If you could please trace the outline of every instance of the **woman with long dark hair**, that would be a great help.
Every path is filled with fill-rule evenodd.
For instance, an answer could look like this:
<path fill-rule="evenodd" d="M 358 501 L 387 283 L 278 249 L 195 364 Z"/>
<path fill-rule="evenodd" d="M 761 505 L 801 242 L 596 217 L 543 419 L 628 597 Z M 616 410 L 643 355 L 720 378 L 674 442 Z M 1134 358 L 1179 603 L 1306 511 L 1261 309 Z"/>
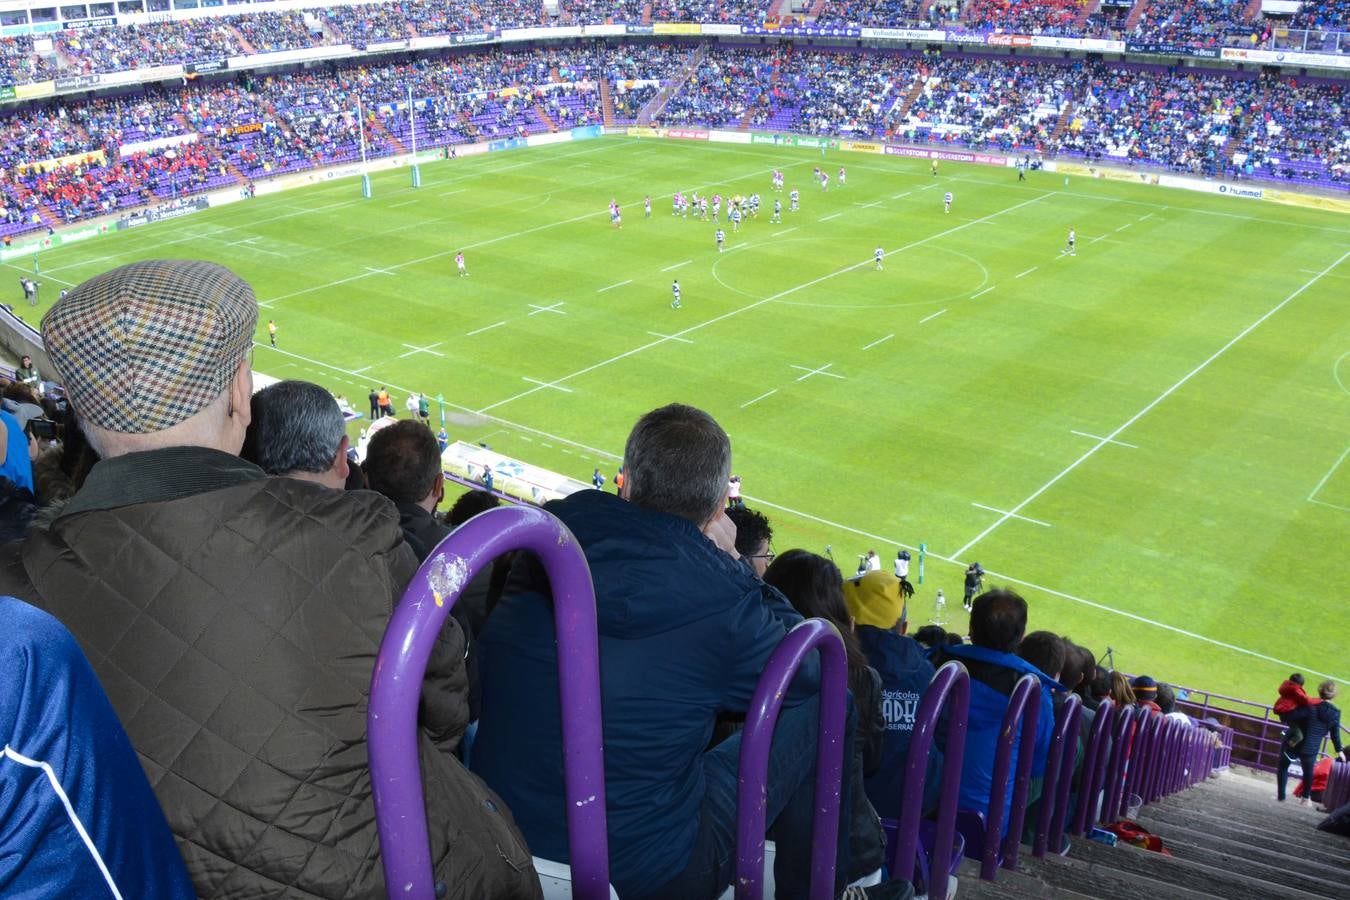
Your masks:
<path fill-rule="evenodd" d="M 881 868 L 884 862 L 884 841 L 879 818 L 866 795 L 862 776 L 872 774 L 880 765 L 885 722 L 882 711 L 881 678 L 870 666 L 858 640 L 844 600 L 841 572 L 832 561 L 804 550 L 794 549 L 777 556 L 765 572 L 764 581 L 782 592 L 797 611 L 805 617 L 818 617 L 833 623 L 842 637 L 847 659 L 848 683 L 858 714 L 851 792 L 853 825 L 850 832 L 854 837 L 848 878 L 850 882 L 863 878 Z M 859 840 L 857 835 L 867 835 L 866 840 Z"/>

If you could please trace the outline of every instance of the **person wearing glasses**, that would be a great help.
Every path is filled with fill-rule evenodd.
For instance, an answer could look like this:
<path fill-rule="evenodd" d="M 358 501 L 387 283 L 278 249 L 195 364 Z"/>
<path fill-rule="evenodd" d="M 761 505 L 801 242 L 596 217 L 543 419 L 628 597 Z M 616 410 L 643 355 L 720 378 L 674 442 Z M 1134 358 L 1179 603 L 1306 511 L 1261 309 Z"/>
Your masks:
<path fill-rule="evenodd" d="M 735 547 L 740 556 L 748 562 L 758 576 L 762 579 L 769 565 L 774 561 L 776 554 L 771 550 L 772 530 L 769 520 L 761 513 L 742 505 L 731 507 L 725 512 L 736 526 Z"/>

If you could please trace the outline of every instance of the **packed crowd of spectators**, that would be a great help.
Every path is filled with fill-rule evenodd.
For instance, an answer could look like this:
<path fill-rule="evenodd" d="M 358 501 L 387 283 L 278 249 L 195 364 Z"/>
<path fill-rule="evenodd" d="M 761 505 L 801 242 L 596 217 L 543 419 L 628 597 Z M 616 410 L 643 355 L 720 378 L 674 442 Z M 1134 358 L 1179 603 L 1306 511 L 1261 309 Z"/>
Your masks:
<path fill-rule="evenodd" d="M 609 81 L 616 124 L 628 124 L 690 62 L 692 49 L 672 44 L 646 43 L 611 47 L 596 45 L 460 53 L 376 66 L 339 66 L 175 87 L 8 111 L 0 120 L 0 164 L 10 175 L 0 182 L 0 232 L 13 233 L 267 176 L 358 158 L 361 128 L 355 113 L 358 96 L 366 112 L 366 153 L 373 158 L 411 149 L 412 133 L 405 101 L 412 86 L 418 148 L 508 137 L 602 122 L 599 81 Z M 927 54 L 844 53 L 783 47 L 721 47 L 708 53 L 656 117 L 656 124 L 734 127 L 953 144 L 1015 152 L 1065 152 L 1095 160 L 1154 165 L 1201 175 L 1231 173 L 1314 182 L 1346 183 L 1345 87 L 1337 84 L 1277 83 L 1221 73 Z M 179 146 L 136 149 L 139 142 L 181 138 Z"/>
<path fill-rule="evenodd" d="M 1228 142 L 1249 125 L 1263 95 L 1263 84 L 1254 77 L 1233 77 L 1199 71 L 1146 72 L 1125 66 L 1098 67 L 1088 74 L 1085 93 L 1061 142 L 1060 149 L 1098 161 L 1156 164 L 1178 172 L 1212 176 L 1229 172 L 1231 164 L 1226 152 Z"/>
<path fill-rule="evenodd" d="M 285 13 L 263 12 L 66 31 L 54 33 L 61 71 L 97 73 L 234 56 L 248 51 L 262 53 L 346 42 L 358 46 L 429 36 L 564 24 L 700 22 L 764 25 L 771 4 L 764 0 L 625 0 L 613 4 L 588 0 L 563 0 L 554 19 L 537 0 L 385 0 L 360 5 L 334 4 Z M 830 0 L 820 9 L 816 24 L 853 27 L 923 26 L 965 31 L 1122 38 L 1128 9 L 1104 8 L 1087 17 L 1084 0 L 936 0 L 925 9 L 922 0 Z M 1152 0 L 1128 37 L 1145 42 L 1209 47 L 1228 45 L 1247 47 L 1270 44 L 1273 21 L 1258 16 L 1248 21 L 1246 0 Z M 31 37 L 17 37 L 0 40 L 0 76 L 14 84 L 60 75 L 49 61 L 35 56 Z M 1291 28 L 1350 30 L 1348 0 L 1312 0 L 1292 19 Z"/>
<path fill-rule="evenodd" d="M 1246 0 L 1150 0 L 1135 30 L 1138 39 L 1151 42 L 1202 47 L 1231 46 L 1248 46 L 1269 39 L 1269 26 L 1261 19 L 1248 21 L 1246 15 L 1248 5 Z"/>
<path fill-rule="evenodd" d="M 969 0 L 963 19 L 969 27 L 1021 34 L 1041 34 L 1060 35 L 1076 33 L 1075 22 L 1083 11 L 1085 3 L 1080 0 Z"/>
<path fill-rule="evenodd" d="M 1022 60 L 1008 62 L 947 57 L 927 57 L 919 71 L 922 88 L 901 119 L 898 112 L 888 123 L 887 132 L 912 140 L 939 140 L 974 148 L 1047 152 L 1060 116 L 1072 100 L 1072 85 L 1081 72 L 1081 66 Z"/>
<path fill-rule="evenodd" d="M 1310 83 L 1293 79 L 1280 79 L 1271 85 L 1267 101 L 1257 112 L 1255 121 L 1235 150 L 1233 161 L 1246 176 L 1260 175 L 1307 183 L 1325 180 L 1341 184 L 1350 183 L 1350 95 L 1344 83 Z"/>
<path fill-rule="evenodd" d="M 13 37 L 0 37 L 0 84 L 8 85 L 28 83 L 53 77 L 53 70 L 47 60 L 36 55 L 31 36 L 15 36 Z"/>

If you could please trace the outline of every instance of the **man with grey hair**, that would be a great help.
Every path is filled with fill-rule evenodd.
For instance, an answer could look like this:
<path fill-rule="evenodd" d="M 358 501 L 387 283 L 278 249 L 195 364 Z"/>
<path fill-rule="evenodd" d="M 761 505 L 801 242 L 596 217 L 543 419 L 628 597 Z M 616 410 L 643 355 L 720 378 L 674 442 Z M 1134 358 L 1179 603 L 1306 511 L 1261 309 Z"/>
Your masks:
<path fill-rule="evenodd" d="M 337 900 L 385 896 L 366 748 L 366 711 L 372 668 L 391 610 L 416 567 L 391 504 L 374 493 L 333 491 L 302 480 L 271 477 L 238 456 L 250 420 L 251 356 L 258 307 L 251 287 L 222 266 L 200 261 L 146 260 L 114 269 L 76 287 L 44 316 L 42 337 L 86 436 L 102 458 L 54 522 L 0 555 L 0 593 L 13 594 L 56 615 L 73 633 L 95 669 L 145 769 L 174 835 L 198 897 L 288 896 Z M 462 633 L 448 622 L 428 668 L 418 739 L 438 892 L 453 898 L 540 896 L 529 853 L 501 803 L 452 756 L 467 721 Z"/>
<path fill-rule="evenodd" d="M 310 481 L 338 490 L 344 489 L 349 472 L 346 424 L 336 399 L 325 388 L 296 379 L 273 383 L 252 395 L 251 402 L 251 420 L 246 431 L 241 457 L 259 466 L 267 474 Z"/>
<path fill-rule="evenodd" d="M 718 714 L 744 715 L 768 657 L 800 617 L 776 590 L 765 585 L 735 551 L 735 528 L 724 512 L 732 452 L 727 434 L 706 412 L 675 403 L 642 416 L 627 439 L 621 496 L 583 490 L 546 505 L 575 535 L 589 562 L 596 590 L 606 774 L 611 882 L 624 899 L 717 897 L 732 880 L 739 735 L 707 750 Z M 488 619 L 480 638 L 483 705 L 472 767 L 508 801 L 536 856 L 564 860 L 568 852 L 553 612 L 546 581 L 535 559 L 527 553 L 513 569 L 504 596 Z M 765 816 L 778 843 L 776 870 L 779 897 L 804 897 L 808 888 L 819 668 L 813 653 L 787 695 L 770 756 Z M 841 874 L 847 870 L 847 827 L 840 836 Z"/>

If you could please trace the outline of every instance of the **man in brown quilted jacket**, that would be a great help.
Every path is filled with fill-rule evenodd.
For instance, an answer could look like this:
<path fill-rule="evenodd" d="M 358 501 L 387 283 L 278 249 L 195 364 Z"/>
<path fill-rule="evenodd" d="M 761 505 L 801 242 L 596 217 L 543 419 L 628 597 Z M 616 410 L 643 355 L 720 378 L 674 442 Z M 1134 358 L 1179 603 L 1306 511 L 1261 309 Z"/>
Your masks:
<path fill-rule="evenodd" d="M 393 605 L 416 568 L 393 505 L 375 493 L 335 491 L 297 479 L 273 478 L 237 457 L 250 417 L 251 351 L 258 310 L 250 287 L 223 267 L 196 261 L 144 261 L 104 273 L 73 290 L 43 318 L 44 340 L 89 442 L 102 456 L 82 488 L 48 527 L 3 550 L 0 592 L 16 594 L 56 615 L 78 637 L 135 746 L 201 897 L 376 898 L 384 894 L 366 748 L 366 709 L 373 661 Z M 427 674 L 422 703 L 422 757 L 438 896 L 466 899 L 540 896 L 529 853 L 503 802 L 451 755 L 467 722 L 462 633 L 451 619 Z"/>

